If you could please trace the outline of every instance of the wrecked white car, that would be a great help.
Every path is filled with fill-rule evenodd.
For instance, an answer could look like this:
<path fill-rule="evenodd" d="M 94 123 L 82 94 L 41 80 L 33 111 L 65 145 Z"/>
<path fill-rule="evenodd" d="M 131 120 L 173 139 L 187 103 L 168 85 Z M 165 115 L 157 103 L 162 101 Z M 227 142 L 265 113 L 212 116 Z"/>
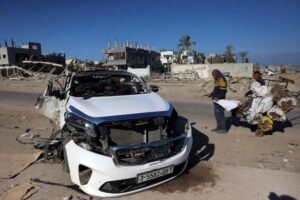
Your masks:
<path fill-rule="evenodd" d="M 52 141 L 48 143 L 46 155 L 55 154 L 64 158 L 64 169 L 70 173 L 72 182 L 79 186 L 83 191 L 90 195 L 104 197 L 111 197 L 125 195 L 144 190 L 166 182 L 180 175 L 186 168 L 192 144 L 191 126 L 185 118 L 179 117 L 172 105 L 157 94 L 158 86 L 152 86 L 148 87 L 142 79 L 128 72 L 122 71 L 89 71 L 70 74 L 65 80 L 65 84 L 61 85 L 56 81 L 50 81 L 47 90 L 38 100 L 37 106 L 43 114 L 50 118 L 56 126 L 57 131 L 51 137 Z M 51 144 L 59 144 L 56 149 L 52 147 L 50 149 Z"/>

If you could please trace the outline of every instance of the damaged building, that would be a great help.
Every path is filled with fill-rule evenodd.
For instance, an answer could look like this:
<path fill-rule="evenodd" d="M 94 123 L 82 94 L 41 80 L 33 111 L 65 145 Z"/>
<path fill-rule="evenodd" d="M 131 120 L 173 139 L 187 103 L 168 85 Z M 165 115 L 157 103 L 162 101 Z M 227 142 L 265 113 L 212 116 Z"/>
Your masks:
<path fill-rule="evenodd" d="M 7 41 L 4 42 L 4 46 L 2 47 L 0 43 L 0 66 L 21 66 L 23 65 L 23 61 L 38 61 L 49 62 L 59 64 L 65 66 L 65 54 L 63 53 L 53 53 L 45 55 L 42 54 L 42 51 L 41 44 L 36 42 L 29 42 L 26 44 L 22 44 L 21 46 L 17 46 L 15 42 L 16 41 L 11 40 L 11 45 L 10 43 L 9 45 Z"/>
<path fill-rule="evenodd" d="M 146 68 L 150 66 L 151 71 L 161 72 L 162 68 L 161 62 L 160 59 L 160 53 L 157 52 L 149 49 L 143 48 L 133 47 L 128 45 L 124 45 L 121 47 L 109 48 L 105 50 L 104 51 L 104 55 L 105 54 L 107 58 L 107 62 L 103 65 L 109 67 L 115 67 L 119 69 L 122 69 L 126 70 L 129 68 Z"/>

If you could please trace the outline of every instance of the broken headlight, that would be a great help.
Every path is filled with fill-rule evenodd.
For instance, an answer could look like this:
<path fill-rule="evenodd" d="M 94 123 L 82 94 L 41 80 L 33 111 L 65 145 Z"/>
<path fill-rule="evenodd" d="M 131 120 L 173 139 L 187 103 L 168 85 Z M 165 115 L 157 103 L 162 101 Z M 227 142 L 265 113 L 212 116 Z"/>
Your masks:
<path fill-rule="evenodd" d="M 79 129 L 84 130 L 88 136 L 92 137 L 96 137 L 96 135 L 95 128 L 96 128 L 95 124 L 92 123 L 86 120 L 85 120 L 74 114 L 69 112 L 66 112 L 65 115 L 65 120 L 67 124 Z"/>
<path fill-rule="evenodd" d="M 169 134 L 169 136 L 175 136 L 183 134 L 188 134 L 191 128 L 191 127 L 187 119 L 182 117 L 173 118 L 171 117 L 168 122 L 168 127 L 167 131 Z"/>

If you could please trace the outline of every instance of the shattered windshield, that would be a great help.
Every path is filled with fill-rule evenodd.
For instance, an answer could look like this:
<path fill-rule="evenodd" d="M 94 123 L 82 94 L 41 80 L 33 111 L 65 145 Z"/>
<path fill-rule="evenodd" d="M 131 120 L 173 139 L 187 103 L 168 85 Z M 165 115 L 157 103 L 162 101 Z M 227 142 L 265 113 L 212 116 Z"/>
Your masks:
<path fill-rule="evenodd" d="M 140 94 L 148 92 L 147 88 L 143 82 L 139 80 L 136 76 L 132 75 L 124 75 L 96 74 L 80 76 L 75 76 L 73 79 L 70 94 L 72 96 L 80 97 L 89 98 L 96 96 L 104 96 L 125 95 Z"/>

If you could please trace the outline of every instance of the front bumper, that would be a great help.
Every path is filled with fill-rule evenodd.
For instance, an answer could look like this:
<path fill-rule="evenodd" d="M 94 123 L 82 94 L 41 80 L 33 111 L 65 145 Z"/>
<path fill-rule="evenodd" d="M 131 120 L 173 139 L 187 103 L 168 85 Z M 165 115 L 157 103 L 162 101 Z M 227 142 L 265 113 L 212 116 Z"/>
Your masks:
<path fill-rule="evenodd" d="M 129 166 L 120 165 L 116 165 L 112 157 L 105 156 L 86 150 L 74 143 L 74 140 L 69 141 L 65 146 L 70 173 L 72 182 L 79 186 L 84 192 L 92 196 L 109 197 L 114 197 L 126 195 L 145 190 L 166 182 L 173 179 L 183 173 L 187 165 L 189 155 L 192 145 L 192 139 L 191 128 L 190 128 L 185 139 L 185 143 L 181 152 L 171 157 L 157 161 L 151 162 L 146 164 Z M 135 182 L 137 175 L 143 173 L 170 166 L 174 164 L 174 170 L 172 174 L 154 179 L 153 180 L 138 184 Z M 92 173 L 86 185 L 81 184 L 79 176 L 79 166 L 81 165 L 90 168 Z M 107 189 L 108 183 L 110 188 L 120 187 L 123 189 Z"/>

